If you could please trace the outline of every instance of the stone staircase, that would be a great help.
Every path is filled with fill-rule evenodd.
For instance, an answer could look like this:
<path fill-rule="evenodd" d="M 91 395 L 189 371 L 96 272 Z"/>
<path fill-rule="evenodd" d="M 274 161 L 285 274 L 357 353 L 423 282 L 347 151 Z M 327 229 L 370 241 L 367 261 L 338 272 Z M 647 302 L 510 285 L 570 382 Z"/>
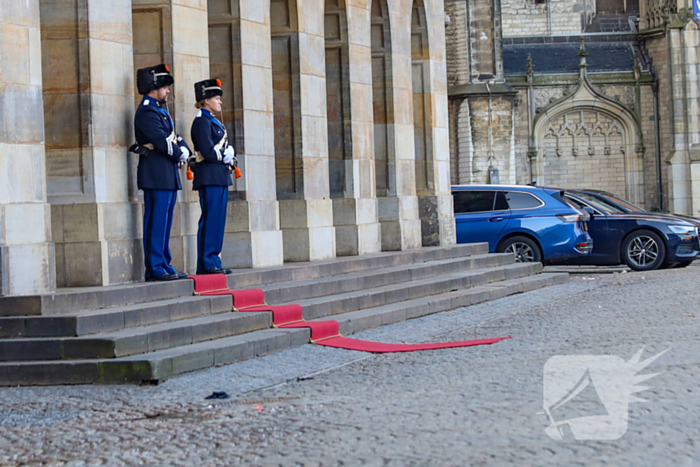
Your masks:
<path fill-rule="evenodd" d="M 67 289 L 43 296 L 0 298 L 0 386 L 26 385 L 110 383 L 154 383 L 187 372 L 231 363 L 307 344 L 309 340 L 309 329 L 272 329 L 270 313 L 231 312 L 231 297 L 217 296 L 194 296 L 192 279 L 167 283 L 149 283 L 97 288 Z M 278 268 L 239 270 L 228 276 L 229 289 L 263 288 L 269 305 L 295 303 L 303 306 L 305 320 L 333 318 L 339 321 L 341 333 L 347 335 L 388 324 L 483 302 L 567 281 L 568 274 L 540 274 L 542 265 L 515 263 L 511 254 L 487 254 L 487 244 L 469 244 L 294 264 Z"/>

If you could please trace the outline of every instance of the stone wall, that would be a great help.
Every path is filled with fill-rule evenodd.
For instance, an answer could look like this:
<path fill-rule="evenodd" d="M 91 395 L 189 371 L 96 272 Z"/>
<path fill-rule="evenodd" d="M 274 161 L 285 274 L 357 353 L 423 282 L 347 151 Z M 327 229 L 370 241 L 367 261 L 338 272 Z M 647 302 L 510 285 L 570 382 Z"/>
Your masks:
<path fill-rule="evenodd" d="M 659 199 L 657 161 L 658 156 L 656 145 L 656 118 L 655 113 L 654 98 L 652 86 L 648 85 L 640 87 L 640 99 L 641 97 L 640 108 L 642 129 L 644 137 L 645 148 L 644 161 L 644 175 L 645 197 L 644 207 L 649 210 L 658 210 L 660 207 Z M 662 159 L 661 168 L 662 186 L 666 185 L 665 179 L 666 165 Z M 668 200 L 667 195 L 662 189 L 662 194 L 664 198 L 663 205 L 668 207 Z"/>
<path fill-rule="evenodd" d="M 691 152 L 698 138 L 697 75 L 694 71 L 697 67 L 697 25 L 691 21 L 684 29 L 669 29 L 665 36 L 646 38 L 645 45 L 651 58 L 654 70 L 659 80 L 659 117 L 661 141 L 662 176 L 664 183 L 664 208 L 669 211 L 696 215 L 700 214 L 700 199 L 693 201 L 693 191 L 698 184 L 692 180 L 691 167 Z"/>
<path fill-rule="evenodd" d="M 513 96 L 496 96 L 491 98 L 489 111 L 489 96 L 471 96 L 467 98 L 456 98 L 451 100 L 452 141 L 455 147 L 451 150 L 452 158 L 451 167 L 457 172 L 451 176 L 454 184 L 490 184 L 489 168 L 498 169 L 500 183 L 510 184 L 516 182 L 516 155 L 514 150 L 515 136 L 515 125 L 513 107 Z"/>
<path fill-rule="evenodd" d="M 502 0 L 503 37 L 537 36 L 544 35 L 564 35 L 577 34 L 582 31 L 581 13 L 583 9 L 584 0 L 550 0 L 549 2 L 537 3 L 533 0 Z M 548 9 L 547 4 L 551 5 L 551 15 Z"/>
<path fill-rule="evenodd" d="M 445 10 L 450 19 L 450 23 L 446 30 L 446 40 L 447 62 L 448 67 L 447 74 L 448 85 L 453 86 L 468 83 L 470 80 L 470 65 L 468 33 L 467 15 L 467 2 L 463 1 L 457 2 L 449 1 L 445 3 Z"/>
<path fill-rule="evenodd" d="M 464 98 L 451 99 L 451 104 L 453 108 L 451 123 L 453 126 L 452 134 L 453 134 L 454 147 L 451 152 L 453 159 L 451 166 L 455 171 L 452 175 L 453 184 L 466 185 L 473 184 L 473 176 L 472 163 L 474 155 L 473 138 L 473 130 L 471 120 L 471 113 L 468 99 Z"/>
<path fill-rule="evenodd" d="M 496 168 L 499 172 L 499 182 L 503 184 L 515 183 L 513 117 L 513 101 L 511 96 L 495 96 L 489 101 L 489 97 L 469 98 L 470 113 L 472 120 L 473 154 L 472 158 L 473 182 L 479 184 L 489 183 L 489 168 Z"/>

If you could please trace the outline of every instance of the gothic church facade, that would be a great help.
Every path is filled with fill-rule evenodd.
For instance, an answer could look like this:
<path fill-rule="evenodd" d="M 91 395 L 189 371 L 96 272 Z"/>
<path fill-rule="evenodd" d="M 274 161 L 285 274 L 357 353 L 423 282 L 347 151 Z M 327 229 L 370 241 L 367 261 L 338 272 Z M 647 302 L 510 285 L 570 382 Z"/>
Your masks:
<path fill-rule="evenodd" d="M 450 22 L 447 28 L 448 84 L 450 100 L 451 175 L 453 185 L 496 182 L 597 189 L 612 192 L 643 207 L 700 216 L 700 117 L 698 71 L 700 57 L 698 24 L 693 18 L 691 0 L 471 0 L 445 2 Z"/>

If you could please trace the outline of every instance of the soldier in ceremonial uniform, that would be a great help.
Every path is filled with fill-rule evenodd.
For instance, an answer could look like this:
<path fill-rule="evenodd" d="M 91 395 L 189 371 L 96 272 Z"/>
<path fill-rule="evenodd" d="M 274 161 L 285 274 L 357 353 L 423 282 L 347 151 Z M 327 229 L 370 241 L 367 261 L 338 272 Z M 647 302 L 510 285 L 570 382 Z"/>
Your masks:
<path fill-rule="evenodd" d="M 171 257 L 169 242 L 174 209 L 177 198 L 177 191 L 182 189 L 178 167 L 186 162 L 192 152 L 182 138 L 175 133 L 174 124 L 165 106 L 169 92 L 169 87 L 174 81 L 167 66 L 163 64 L 138 70 L 137 85 L 139 93 L 144 96 L 135 114 L 135 134 L 137 142 L 131 149 L 140 155 L 137 176 L 138 186 L 144 193 L 145 208 L 143 225 L 144 231 L 143 239 L 147 281 L 168 281 L 186 278 L 187 274 L 178 272 L 170 265 Z"/>
<path fill-rule="evenodd" d="M 229 145 L 225 126 L 216 118 L 215 113 L 221 112 L 222 83 L 216 79 L 209 79 L 195 84 L 195 94 L 199 111 L 192 125 L 191 134 L 196 154 L 192 156 L 193 160 L 194 189 L 199 191 L 201 211 L 198 234 L 198 251 L 197 274 L 230 274 L 230 270 L 222 268 L 220 256 L 223 244 L 228 196 L 228 188 L 232 183 L 230 170 L 235 162 L 235 152 L 233 147 Z"/>

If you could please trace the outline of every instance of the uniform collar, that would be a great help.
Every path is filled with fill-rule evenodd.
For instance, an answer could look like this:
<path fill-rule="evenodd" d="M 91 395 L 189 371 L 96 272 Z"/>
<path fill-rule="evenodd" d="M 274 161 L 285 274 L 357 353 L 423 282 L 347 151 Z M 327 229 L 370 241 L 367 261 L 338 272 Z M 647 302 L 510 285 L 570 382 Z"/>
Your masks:
<path fill-rule="evenodd" d="M 201 111 L 202 111 L 202 115 L 207 117 L 210 121 L 214 122 L 216 125 L 225 130 L 225 128 L 213 112 L 209 111 L 208 109 L 202 108 Z"/>
<path fill-rule="evenodd" d="M 162 107 L 161 103 L 157 100 L 151 97 L 146 95 L 143 100 L 142 103 L 145 105 L 152 105 L 159 109 L 159 108 L 163 108 Z"/>

